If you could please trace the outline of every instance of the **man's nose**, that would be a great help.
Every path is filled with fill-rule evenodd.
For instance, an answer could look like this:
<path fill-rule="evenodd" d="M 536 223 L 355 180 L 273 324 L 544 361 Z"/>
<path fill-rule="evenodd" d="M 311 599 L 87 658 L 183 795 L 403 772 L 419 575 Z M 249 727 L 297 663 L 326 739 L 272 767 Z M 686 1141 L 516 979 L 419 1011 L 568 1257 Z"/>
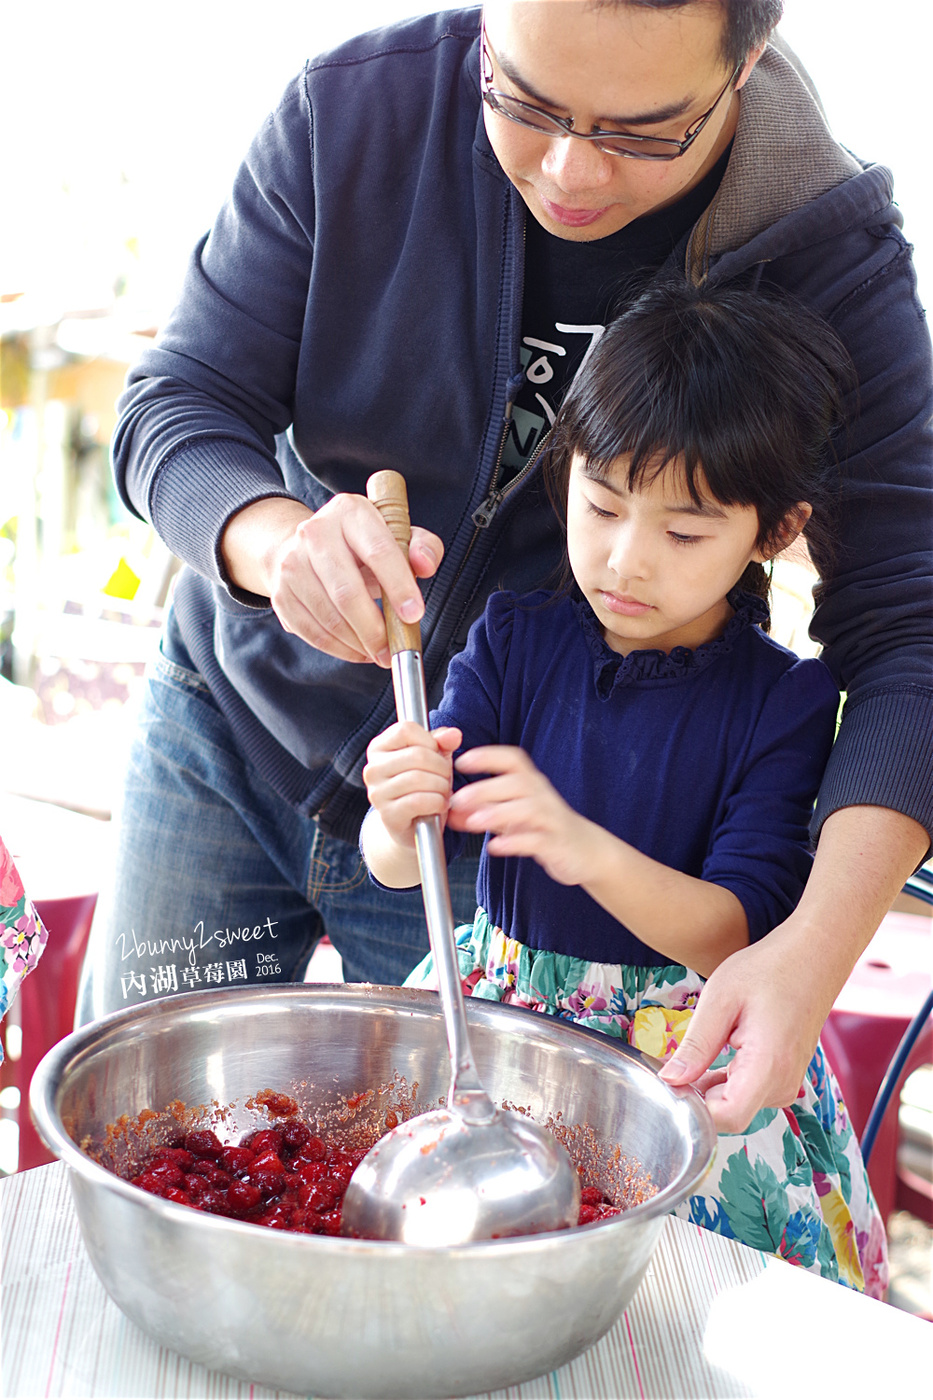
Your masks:
<path fill-rule="evenodd" d="M 542 172 L 566 194 L 574 194 L 599 188 L 609 183 L 613 174 L 612 161 L 618 159 L 598 149 L 596 143 L 577 139 L 568 135 L 550 140 L 542 164 Z"/>

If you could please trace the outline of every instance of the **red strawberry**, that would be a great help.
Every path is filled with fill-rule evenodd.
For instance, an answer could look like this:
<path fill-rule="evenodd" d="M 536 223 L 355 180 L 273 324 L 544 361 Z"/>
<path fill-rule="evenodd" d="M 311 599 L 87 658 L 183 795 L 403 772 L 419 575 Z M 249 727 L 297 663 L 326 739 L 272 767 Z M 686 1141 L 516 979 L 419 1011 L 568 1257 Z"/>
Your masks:
<path fill-rule="evenodd" d="M 311 1128 L 299 1120 L 295 1120 L 285 1125 L 282 1131 L 282 1147 L 292 1153 L 299 1153 L 312 1140 Z"/>
<path fill-rule="evenodd" d="M 250 1182 L 242 1181 L 235 1181 L 227 1189 L 226 1198 L 228 1206 L 238 1214 L 244 1214 L 259 1205 L 262 1200 L 262 1191 L 258 1186 Z"/>
<path fill-rule="evenodd" d="M 199 1130 L 188 1133 L 184 1139 L 184 1147 L 196 1157 L 201 1158 L 218 1159 L 224 1150 L 222 1145 L 214 1132 L 209 1130 Z"/>
<path fill-rule="evenodd" d="M 239 1176 L 246 1172 L 254 1157 L 253 1153 L 250 1148 L 239 1146 L 229 1146 L 224 1149 L 220 1159 L 220 1166 L 232 1176 Z"/>
<path fill-rule="evenodd" d="M 594 1187 L 583 1187 L 581 1191 L 581 1203 L 591 1206 L 598 1206 L 604 1204 L 605 1198 L 601 1190 Z"/>
<path fill-rule="evenodd" d="M 181 1186 L 184 1180 L 184 1174 L 180 1167 L 169 1161 L 156 1161 L 149 1169 L 150 1173 L 160 1179 L 164 1189 L 177 1188 Z"/>
<path fill-rule="evenodd" d="M 176 1165 L 185 1172 L 191 1172 L 196 1160 L 192 1153 L 181 1147 L 162 1147 L 157 1149 L 153 1159 L 152 1165 L 164 1163 L 170 1163 Z"/>
<path fill-rule="evenodd" d="M 311 1163 L 324 1162 L 327 1152 L 326 1145 L 320 1137 L 311 1136 L 302 1146 L 299 1155 L 301 1160 Z"/>
<path fill-rule="evenodd" d="M 283 1129 L 263 1129 L 250 1134 L 242 1141 L 241 1146 L 249 1147 L 255 1156 L 259 1156 L 266 1152 L 271 1151 L 277 1154 L 281 1151 L 283 1139 Z"/>
<path fill-rule="evenodd" d="M 149 1171 L 145 1171 L 132 1179 L 132 1184 L 152 1194 L 162 1196 L 166 1188 L 163 1179 L 155 1175 Z"/>

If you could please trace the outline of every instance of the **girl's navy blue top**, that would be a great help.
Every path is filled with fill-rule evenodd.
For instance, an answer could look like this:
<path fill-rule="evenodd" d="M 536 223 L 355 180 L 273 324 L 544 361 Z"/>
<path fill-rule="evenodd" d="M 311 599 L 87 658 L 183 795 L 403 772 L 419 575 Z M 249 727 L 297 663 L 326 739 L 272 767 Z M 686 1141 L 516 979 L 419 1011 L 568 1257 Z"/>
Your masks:
<path fill-rule="evenodd" d="M 812 806 L 832 742 L 839 696 L 826 665 L 815 659 L 802 660 L 760 631 L 768 610 L 760 600 L 737 592 L 729 596 L 735 611 L 721 637 L 694 650 L 636 651 L 623 658 L 608 647 L 587 603 L 541 591 L 521 597 L 502 591 L 491 596 L 462 653 L 452 661 L 441 704 L 432 715 L 432 726 L 455 725 L 464 731 L 463 749 L 489 743 L 520 745 L 571 806 L 655 860 L 733 891 L 746 910 L 751 940 L 759 939 L 792 912 L 811 868 L 807 831 Z M 558 885 L 532 858 L 490 858 L 484 846 L 476 896 L 494 924 L 527 945 L 599 962 L 657 966 L 671 960 L 642 943 L 580 888 Z M 456 856 L 465 839 L 458 833 L 447 832 L 448 855 Z"/>

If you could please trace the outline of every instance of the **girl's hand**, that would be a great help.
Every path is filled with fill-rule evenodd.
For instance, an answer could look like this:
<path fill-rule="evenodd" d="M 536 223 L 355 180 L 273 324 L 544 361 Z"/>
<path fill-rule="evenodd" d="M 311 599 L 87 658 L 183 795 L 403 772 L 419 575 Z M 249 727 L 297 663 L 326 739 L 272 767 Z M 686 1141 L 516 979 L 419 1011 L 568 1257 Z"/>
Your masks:
<path fill-rule="evenodd" d="M 455 761 L 459 774 L 493 774 L 459 789 L 449 801 L 448 824 L 455 830 L 492 833 L 487 849 L 492 856 L 533 856 L 553 880 L 565 885 L 583 884 L 588 870 L 588 834 L 594 826 L 569 806 L 521 748 L 506 746 L 483 746 L 470 750 Z"/>
<path fill-rule="evenodd" d="M 414 848 L 414 823 L 418 818 L 446 814 L 452 786 L 452 754 L 462 742 L 462 732 L 452 727 L 427 732 L 420 725 L 408 721 L 395 724 L 372 740 L 367 751 L 367 763 L 362 773 L 370 801 L 387 832 L 399 846 Z"/>

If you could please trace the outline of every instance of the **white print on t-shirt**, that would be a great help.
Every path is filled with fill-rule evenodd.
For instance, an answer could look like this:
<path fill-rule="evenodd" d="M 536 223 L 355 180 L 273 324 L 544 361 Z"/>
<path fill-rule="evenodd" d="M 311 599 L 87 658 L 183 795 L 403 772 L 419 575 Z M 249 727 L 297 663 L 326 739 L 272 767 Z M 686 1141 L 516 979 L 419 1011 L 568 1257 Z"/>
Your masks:
<path fill-rule="evenodd" d="M 586 364 L 606 328 L 604 324 L 578 325 L 563 323 L 556 323 L 556 329 L 561 332 L 570 333 L 589 334 L 591 338 L 590 343 L 585 352 L 582 360 L 574 376 L 574 381 Z"/>
<path fill-rule="evenodd" d="M 521 357 L 527 383 L 534 387 L 534 398 L 541 410 L 541 416 L 532 412 L 526 398 L 524 407 L 521 403 L 514 405 L 511 426 L 502 460 L 504 468 L 511 476 L 518 472 L 534 451 L 544 431 L 553 426 L 559 405 L 540 390 L 554 379 L 555 370 L 548 356 L 565 357 L 568 353 L 568 346 L 526 334 L 522 339 Z M 554 328 L 563 335 L 588 335 L 590 339 L 582 360 L 574 376 L 574 380 L 589 358 L 605 328 L 602 324 L 574 324 L 557 322 Z M 542 352 L 535 357 L 531 353 L 536 350 Z"/>
<path fill-rule="evenodd" d="M 540 384 L 548 383 L 553 377 L 554 370 L 547 358 L 547 353 L 526 364 L 525 371 L 526 379 L 533 383 Z M 523 344 L 563 357 L 567 353 L 565 347 L 528 336 L 524 336 Z M 535 395 L 544 403 L 540 395 Z"/>

